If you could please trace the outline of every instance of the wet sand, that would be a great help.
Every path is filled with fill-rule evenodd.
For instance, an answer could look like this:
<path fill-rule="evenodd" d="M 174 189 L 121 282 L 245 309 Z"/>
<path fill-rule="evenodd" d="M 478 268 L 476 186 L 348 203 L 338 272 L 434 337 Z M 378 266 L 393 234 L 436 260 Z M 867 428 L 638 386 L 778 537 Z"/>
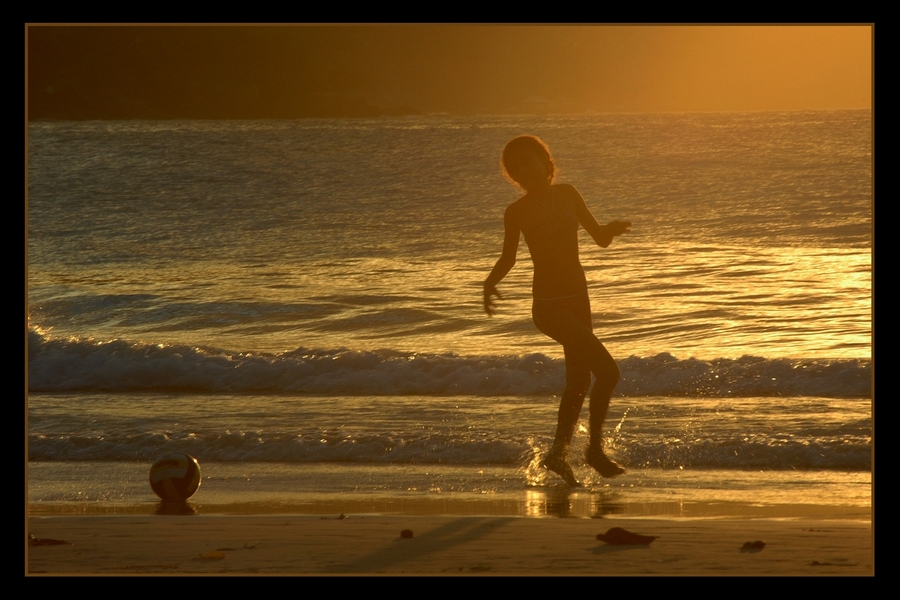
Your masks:
<path fill-rule="evenodd" d="M 203 515 L 183 516 L 45 516 L 28 518 L 29 533 L 39 540 L 60 540 L 66 544 L 27 546 L 27 574 L 311 574 L 566 575 L 801 575 L 874 576 L 874 548 L 871 522 L 848 520 L 798 519 L 729 519 L 558 518 L 348 515 L 344 516 Z M 595 537 L 613 527 L 658 538 L 648 545 L 608 545 Z M 764 541 L 763 549 L 743 549 L 746 542 Z M 411 530 L 412 537 L 401 537 L 402 530 Z"/>

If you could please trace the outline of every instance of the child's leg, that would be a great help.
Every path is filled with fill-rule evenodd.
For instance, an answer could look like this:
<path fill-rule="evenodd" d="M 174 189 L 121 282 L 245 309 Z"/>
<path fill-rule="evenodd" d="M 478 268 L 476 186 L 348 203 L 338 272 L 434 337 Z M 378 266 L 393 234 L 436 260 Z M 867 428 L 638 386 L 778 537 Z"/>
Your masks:
<path fill-rule="evenodd" d="M 567 461 L 568 451 L 591 380 L 591 373 L 589 368 L 575 356 L 571 356 L 566 348 L 566 386 L 561 399 L 558 414 L 558 423 L 554 442 L 552 447 L 542 462 L 543 466 L 558 474 L 570 485 L 580 485 Z"/>
<path fill-rule="evenodd" d="M 591 350 L 592 358 L 592 371 L 597 379 L 591 392 L 590 405 L 590 448 L 602 450 L 602 428 L 605 421 L 612 393 L 619 382 L 620 376 L 620 371 L 615 361 L 600 341 L 598 339 Z"/>
<path fill-rule="evenodd" d="M 561 398 L 558 414 L 558 422 L 554 444 L 554 447 L 568 448 L 578 422 L 585 398 L 591 383 L 591 372 L 589 366 L 574 352 L 564 347 L 566 359 L 566 387 Z"/>

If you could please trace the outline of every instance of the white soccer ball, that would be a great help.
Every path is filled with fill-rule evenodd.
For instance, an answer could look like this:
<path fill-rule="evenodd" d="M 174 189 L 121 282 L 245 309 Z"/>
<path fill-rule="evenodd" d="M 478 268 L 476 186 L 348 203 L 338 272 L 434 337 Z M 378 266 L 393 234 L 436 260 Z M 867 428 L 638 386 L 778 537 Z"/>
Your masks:
<path fill-rule="evenodd" d="M 163 501 L 174 502 L 184 501 L 191 497 L 199 488 L 201 481 L 200 467 L 197 459 L 187 454 L 181 453 L 172 453 L 159 458 L 152 466 L 150 470 L 149 479 L 152 489 Z"/>

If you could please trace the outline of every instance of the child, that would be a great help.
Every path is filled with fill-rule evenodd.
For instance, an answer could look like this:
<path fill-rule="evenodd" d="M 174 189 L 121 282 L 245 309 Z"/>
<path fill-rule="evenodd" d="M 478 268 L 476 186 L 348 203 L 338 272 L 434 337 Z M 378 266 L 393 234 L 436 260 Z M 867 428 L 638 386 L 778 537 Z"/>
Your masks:
<path fill-rule="evenodd" d="M 509 206 L 504 215 L 505 233 L 502 254 L 484 284 L 484 308 L 488 315 L 493 315 L 495 304 L 493 296 L 501 297 L 495 288 L 515 264 L 520 232 L 524 235 L 534 266 L 532 316 L 539 330 L 563 345 L 566 365 L 566 386 L 561 399 L 555 441 L 541 465 L 561 476 L 570 485 L 580 485 L 567 461 L 568 450 L 593 373 L 596 380 L 590 395 L 590 439 L 585 461 L 605 478 L 623 474 L 625 470 L 607 457 L 602 449 L 602 429 L 612 393 L 620 378 L 618 365 L 594 334 L 586 279 L 578 255 L 578 225 L 582 226 L 600 247 L 607 248 L 614 237 L 630 231 L 630 221 L 613 221 L 601 227 L 575 188 L 567 184 L 554 184 L 556 168 L 547 146 L 536 136 L 520 136 L 510 141 L 504 149 L 501 162 L 505 177 L 525 190 L 526 194 Z"/>

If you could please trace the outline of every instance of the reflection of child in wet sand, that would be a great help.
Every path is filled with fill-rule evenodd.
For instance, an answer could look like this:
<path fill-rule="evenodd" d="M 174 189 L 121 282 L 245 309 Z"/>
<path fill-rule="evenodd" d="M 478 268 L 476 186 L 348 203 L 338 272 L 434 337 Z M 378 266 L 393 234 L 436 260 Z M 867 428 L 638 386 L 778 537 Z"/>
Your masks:
<path fill-rule="evenodd" d="M 624 473 L 624 469 L 607 457 L 602 448 L 602 426 L 607 413 L 611 395 L 621 377 L 616 362 L 594 334 L 586 280 L 578 255 L 578 225 L 582 226 L 601 247 L 608 247 L 615 236 L 630 231 L 630 221 L 613 221 L 605 225 L 598 223 L 575 188 L 567 184 L 554 184 L 556 169 L 548 147 L 536 136 L 520 136 L 510 141 L 503 150 L 502 165 L 505 176 L 526 190 L 526 194 L 508 207 L 504 217 L 505 233 L 502 254 L 484 284 L 484 307 L 489 316 L 494 312 L 494 296 L 501 298 L 495 287 L 515 265 L 520 233 L 524 235 L 534 266 L 532 318 L 539 330 L 563 345 L 566 364 L 566 386 L 561 399 L 555 442 L 541 464 L 560 475 L 570 485 L 579 485 L 567 461 L 568 450 L 593 373 L 596 380 L 590 395 L 590 442 L 586 454 L 586 462 L 604 477 L 612 477 Z"/>

